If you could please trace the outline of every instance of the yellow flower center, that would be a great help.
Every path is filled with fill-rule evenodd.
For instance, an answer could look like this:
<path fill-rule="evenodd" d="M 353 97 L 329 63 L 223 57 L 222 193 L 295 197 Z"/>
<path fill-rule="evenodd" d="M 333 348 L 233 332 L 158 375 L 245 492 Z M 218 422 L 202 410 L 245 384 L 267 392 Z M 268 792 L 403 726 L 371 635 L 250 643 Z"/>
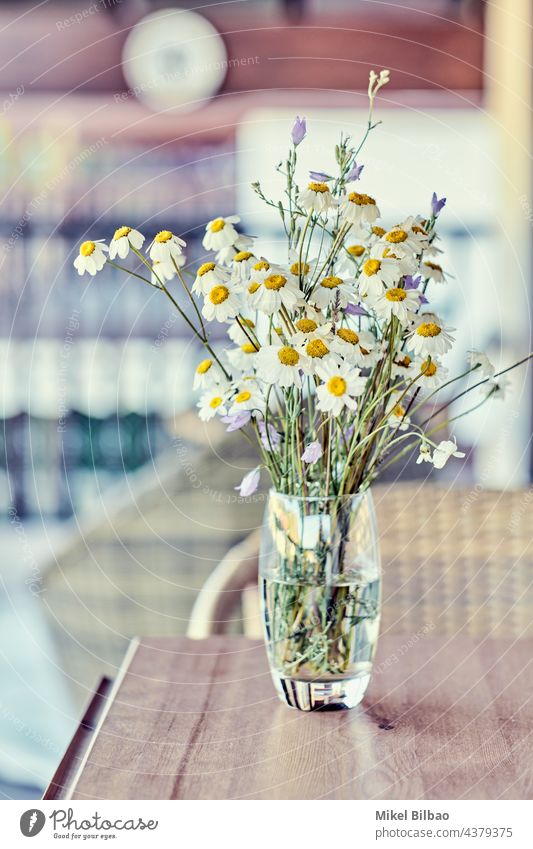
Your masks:
<path fill-rule="evenodd" d="M 394 302 L 400 302 L 406 299 L 407 295 L 406 291 L 403 288 L 393 287 L 387 291 L 385 296 L 389 301 Z"/>
<path fill-rule="evenodd" d="M 308 263 L 302 263 L 296 262 L 291 265 L 290 270 L 293 275 L 306 275 L 309 273 L 310 267 Z"/>
<path fill-rule="evenodd" d="M 353 203 L 359 206 L 370 205 L 375 205 L 376 203 L 375 199 L 368 195 L 363 193 L 351 192 L 348 196 L 348 200 Z"/>
<path fill-rule="evenodd" d="M 209 294 L 209 298 L 212 304 L 217 305 L 221 304 L 228 299 L 229 295 L 229 290 L 226 286 L 221 285 L 213 287 Z"/>
<path fill-rule="evenodd" d="M 80 247 L 80 255 L 87 257 L 91 255 L 95 250 L 96 246 L 95 242 L 91 241 L 85 241 Z"/>
<path fill-rule="evenodd" d="M 214 270 L 216 268 L 216 264 L 213 262 L 206 262 L 200 266 L 197 273 L 200 278 L 209 272 Z"/>
<path fill-rule="evenodd" d="M 306 353 L 312 358 L 323 358 L 329 351 L 329 350 L 323 341 L 319 339 L 317 339 L 309 342 L 306 347 Z"/>
<path fill-rule="evenodd" d="M 401 229 L 389 231 L 386 236 L 386 241 L 393 244 L 403 243 L 408 237 L 407 232 Z"/>
<path fill-rule="evenodd" d="M 437 367 L 436 363 L 428 359 L 421 364 L 420 371 L 427 377 L 431 377 L 435 375 L 437 371 Z"/>
<path fill-rule="evenodd" d="M 131 231 L 132 228 L 125 226 L 119 228 L 115 231 L 113 239 L 116 240 L 121 239 L 119 238 L 127 237 Z"/>
<path fill-rule="evenodd" d="M 442 267 L 438 264 L 429 261 L 425 261 L 424 264 L 428 267 L 433 270 L 442 272 Z"/>
<path fill-rule="evenodd" d="M 264 284 L 265 288 L 272 290 L 278 290 L 284 287 L 287 282 L 287 278 L 282 275 L 270 275 L 264 280 Z"/>
<path fill-rule="evenodd" d="M 382 237 L 385 233 L 386 232 L 384 228 L 377 226 L 373 226 L 372 229 L 372 233 L 378 237 Z"/>
<path fill-rule="evenodd" d="M 252 354 L 257 352 L 258 348 L 253 343 L 247 342 L 249 343 L 244 343 L 241 347 L 242 352 L 246 354 Z"/>
<path fill-rule="evenodd" d="M 408 368 L 412 361 L 410 356 L 406 355 L 401 359 L 397 361 L 396 362 L 396 366 L 397 365 L 404 368 Z"/>
<path fill-rule="evenodd" d="M 350 329 L 346 328 L 340 328 L 337 332 L 337 336 L 347 343 L 354 345 L 358 343 L 359 339 L 358 334 L 354 331 Z"/>
<path fill-rule="evenodd" d="M 345 392 L 347 387 L 346 382 L 341 376 L 335 376 L 330 378 L 327 384 L 327 388 L 330 393 L 331 394 L 337 397 L 341 397 Z"/>
<path fill-rule="evenodd" d="M 264 260 L 260 260 L 262 261 L 257 262 L 253 267 L 254 270 L 259 271 L 267 271 L 271 268 L 270 263 Z"/>
<path fill-rule="evenodd" d="M 277 335 L 281 337 L 283 334 L 283 329 L 279 326 L 277 327 L 274 328 L 274 329 Z"/>
<path fill-rule="evenodd" d="M 215 232 L 213 233 L 219 232 L 224 229 L 225 225 L 225 220 L 222 218 L 217 218 L 210 224 L 210 228 L 211 232 Z"/>
<path fill-rule="evenodd" d="M 220 396 L 216 396 L 211 399 L 209 406 L 213 409 L 215 409 L 219 407 L 222 403 L 222 399 Z"/>
<path fill-rule="evenodd" d="M 367 276 L 371 276 L 375 274 L 380 270 L 381 266 L 381 262 L 376 259 L 370 259 L 365 262 L 363 266 L 363 271 Z"/>
<path fill-rule="evenodd" d="M 416 331 L 418 335 L 428 338 L 429 337 L 435 337 L 441 334 L 442 329 L 436 323 L 432 322 L 424 322 L 419 325 Z"/>
<path fill-rule="evenodd" d="M 235 398 L 235 402 L 238 403 L 244 403 L 250 399 L 251 398 L 251 394 L 249 391 L 245 390 L 237 394 Z"/>
<path fill-rule="evenodd" d="M 203 374 L 207 373 L 212 366 L 213 362 L 211 359 L 204 359 L 198 366 L 196 370 L 197 374 Z"/>
<path fill-rule="evenodd" d="M 312 191 L 316 193 L 324 193 L 329 192 L 329 188 L 326 183 L 320 182 L 310 182 L 307 187 Z"/>
<path fill-rule="evenodd" d="M 295 325 L 298 330 L 303 333 L 310 333 L 316 330 L 318 326 L 316 322 L 311 319 L 303 318 L 298 320 Z"/>
<path fill-rule="evenodd" d="M 396 405 L 393 411 L 394 415 L 399 418 L 403 418 L 405 415 L 405 411 L 404 407 L 401 406 L 401 404 L 397 404 L 399 405 Z"/>
<path fill-rule="evenodd" d="M 246 251 L 240 251 L 234 256 L 233 261 L 236 262 L 241 262 L 249 259 L 254 255 L 250 252 Z"/>
<path fill-rule="evenodd" d="M 330 289 L 334 289 L 338 287 L 343 282 L 341 278 L 334 276 L 328 276 L 321 281 L 320 285 L 324 288 Z"/>
<path fill-rule="evenodd" d="M 365 247 L 359 244 L 355 244 L 347 247 L 346 249 L 350 255 L 358 257 L 362 256 L 365 251 Z"/>
<path fill-rule="evenodd" d="M 244 318 L 240 318 L 241 323 L 248 327 L 249 328 L 255 328 L 255 323 L 250 319 Z"/>
<path fill-rule="evenodd" d="M 423 235 L 427 235 L 427 232 L 421 227 L 417 225 L 415 225 L 411 228 L 414 233 Z"/>
<path fill-rule="evenodd" d="M 167 230 L 158 232 L 154 239 L 158 243 L 165 243 L 171 240 L 173 236 L 172 232 Z"/>
<path fill-rule="evenodd" d="M 298 363 L 300 358 L 298 353 L 295 349 L 288 346 L 283 346 L 285 347 L 280 348 L 277 353 L 279 361 L 284 365 L 289 366 L 296 366 Z"/>
<path fill-rule="evenodd" d="M 260 288 L 260 284 L 256 282 L 252 282 L 248 288 L 248 293 L 253 294 Z"/>

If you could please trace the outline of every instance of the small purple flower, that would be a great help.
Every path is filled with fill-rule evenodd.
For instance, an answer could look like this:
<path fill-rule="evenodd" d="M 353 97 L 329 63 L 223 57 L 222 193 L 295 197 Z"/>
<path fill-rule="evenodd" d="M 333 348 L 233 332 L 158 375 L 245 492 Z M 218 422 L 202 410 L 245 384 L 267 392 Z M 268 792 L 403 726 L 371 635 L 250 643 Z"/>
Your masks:
<path fill-rule="evenodd" d="M 277 430 L 269 422 L 268 427 L 268 436 L 267 433 L 267 427 L 263 421 L 258 421 L 258 427 L 262 444 L 266 451 L 270 452 L 277 449 L 281 441 L 281 437 Z"/>
<path fill-rule="evenodd" d="M 424 294 L 420 293 L 419 298 L 421 304 L 425 304 L 429 303 L 428 299 Z"/>
<path fill-rule="evenodd" d="M 316 171 L 309 171 L 309 175 L 311 180 L 319 182 L 326 182 L 330 181 L 334 178 L 324 172 Z"/>
<path fill-rule="evenodd" d="M 319 441 L 314 441 L 307 445 L 301 457 L 302 461 L 311 465 L 314 465 L 320 458 L 323 454 L 323 450 Z"/>
<path fill-rule="evenodd" d="M 404 287 L 406 290 L 417 289 L 422 279 L 421 276 L 406 275 L 403 277 L 404 283 Z"/>
<path fill-rule="evenodd" d="M 245 426 L 251 420 L 251 411 L 242 411 L 235 414 L 225 416 L 221 417 L 221 421 L 229 425 L 225 431 L 230 432 L 238 430 Z"/>
<path fill-rule="evenodd" d="M 301 118 L 297 116 L 293 125 L 291 132 L 291 136 L 293 144 L 297 146 L 302 142 L 306 135 L 307 130 L 305 117 Z"/>
<path fill-rule="evenodd" d="M 436 218 L 439 214 L 446 204 L 446 198 L 444 197 L 439 199 L 434 191 L 433 193 L 431 203 L 432 214 Z"/>
<path fill-rule="evenodd" d="M 364 165 L 358 165 L 355 162 L 354 164 L 349 172 L 346 177 L 346 181 L 351 182 L 359 180 L 363 169 L 364 169 Z"/>
<path fill-rule="evenodd" d="M 234 489 L 240 492 L 241 497 L 247 497 L 255 493 L 258 487 L 260 478 L 260 466 L 257 467 L 245 475 L 240 484 Z"/>
<path fill-rule="evenodd" d="M 361 306 L 352 304 L 348 304 L 344 310 L 345 314 L 352 315 L 367 315 L 367 312 Z"/>

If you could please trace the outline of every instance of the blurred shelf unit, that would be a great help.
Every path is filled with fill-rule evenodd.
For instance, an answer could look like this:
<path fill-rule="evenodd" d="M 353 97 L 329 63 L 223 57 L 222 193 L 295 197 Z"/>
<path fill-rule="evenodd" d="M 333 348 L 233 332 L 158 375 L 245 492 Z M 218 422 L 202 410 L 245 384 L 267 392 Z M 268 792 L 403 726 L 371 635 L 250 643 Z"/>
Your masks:
<path fill-rule="evenodd" d="M 172 442 L 168 423 L 192 403 L 192 372 L 197 353 L 178 340 L 161 339 L 158 344 L 139 339 L 131 339 L 121 344 L 100 339 L 77 341 L 69 346 L 58 340 L 4 341 L 0 343 L 0 384 L 3 388 L 3 406 L 0 412 L 0 516 L 12 509 L 21 517 L 37 514 L 65 516 L 89 506 L 107 484 L 150 461 Z"/>

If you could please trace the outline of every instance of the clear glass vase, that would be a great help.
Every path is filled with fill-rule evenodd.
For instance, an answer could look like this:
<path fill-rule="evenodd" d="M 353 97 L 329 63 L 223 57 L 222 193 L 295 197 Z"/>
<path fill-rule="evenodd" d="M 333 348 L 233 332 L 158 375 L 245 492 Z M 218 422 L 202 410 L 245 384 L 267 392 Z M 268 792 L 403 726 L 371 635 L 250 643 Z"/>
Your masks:
<path fill-rule="evenodd" d="M 379 628 L 381 576 L 378 534 L 371 492 L 336 498 L 301 498 L 270 491 L 265 514 L 260 547 L 260 582 L 265 640 L 272 677 L 279 696 L 290 707 L 303 710 L 352 708 L 362 700 L 369 683 Z"/>

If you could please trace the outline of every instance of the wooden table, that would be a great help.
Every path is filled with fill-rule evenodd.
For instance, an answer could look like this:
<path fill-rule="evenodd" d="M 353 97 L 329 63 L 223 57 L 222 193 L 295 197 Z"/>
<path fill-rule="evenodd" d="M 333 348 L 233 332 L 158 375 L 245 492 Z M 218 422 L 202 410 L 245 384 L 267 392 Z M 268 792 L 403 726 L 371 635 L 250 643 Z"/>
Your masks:
<path fill-rule="evenodd" d="M 286 708 L 274 695 L 262 644 L 229 635 L 196 641 L 179 638 L 144 639 L 133 643 L 121 673 L 110 695 L 104 684 L 47 791 L 45 798 L 100 799 L 457 799 L 533 798 L 533 760 L 532 640 L 471 640 L 458 635 L 451 640 L 420 634 L 415 637 L 383 637 L 380 644 L 373 679 L 363 705 L 351 711 L 304 714 Z"/>

